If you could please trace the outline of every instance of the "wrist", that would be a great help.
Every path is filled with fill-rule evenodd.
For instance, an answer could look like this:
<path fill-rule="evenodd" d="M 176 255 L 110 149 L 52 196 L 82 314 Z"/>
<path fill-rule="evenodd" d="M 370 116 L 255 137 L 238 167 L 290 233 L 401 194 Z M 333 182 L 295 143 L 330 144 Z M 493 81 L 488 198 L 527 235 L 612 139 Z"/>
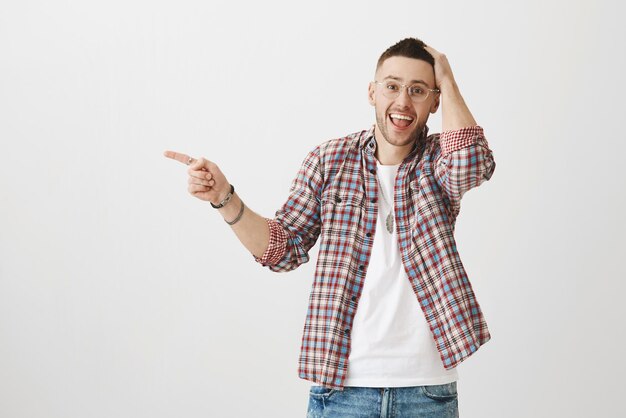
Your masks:
<path fill-rule="evenodd" d="M 441 92 L 442 96 L 444 94 L 458 94 L 459 90 L 458 86 L 456 82 L 453 78 L 447 78 L 441 82 L 439 88 Z"/>
<path fill-rule="evenodd" d="M 234 220 L 237 216 L 240 210 L 240 206 L 244 203 L 243 202 L 237 193 L 234 193 L 229 203 L 221 208 L 217 209 L 217 210 L 225 221 Z"/>
<path fill-rule="evenodd" d="M 214 202 L 210 201 L 211 206 L 216 209 L 219 209 L 225 206 L 232 198 L 235 192 L 234 187 L 231 183 L 229 186 L 230 186 L 228 190 L 219 194 L 219 200 L 218 202 Z"/>

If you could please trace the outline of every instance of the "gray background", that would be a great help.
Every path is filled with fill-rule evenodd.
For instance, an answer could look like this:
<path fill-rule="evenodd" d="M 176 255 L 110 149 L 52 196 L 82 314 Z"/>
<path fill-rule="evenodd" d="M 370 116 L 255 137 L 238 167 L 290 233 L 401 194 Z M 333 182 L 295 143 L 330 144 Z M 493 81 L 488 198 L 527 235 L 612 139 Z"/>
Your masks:
<path fill-rule="evenodd" d="M 214 209 L 187 194 L 186 167 L 161 156 L 165 148 L 215 160 L 251 209 L 270 217 L 287 196 L 289 185 L 307 151 L 322 141 L 370 127 L 375 117 L 365 95 L 378 56 L 390 45 L 407 36 L 417 36 L 447 55 L 466 102 L 485 131 L 498 165 L 492 180 L 465 195 L 456 233 L 459 250 L 494 338 L 459 367 L 459 403 L 462 417 L 565 417 L 618 416 L 623 392 L 624 314 L 624 189 L 624 38 L 617 1 L 329 2 L 122 1 L 25 1 L 0 2 L 0 417 L 304 417 L 310 383 L 297 378 L 297 359 L 315 261 L 289 274 L 275 274 L 255 263 Z M 441 130 L 440 112 L 428 122 L 432 133 Z"/>

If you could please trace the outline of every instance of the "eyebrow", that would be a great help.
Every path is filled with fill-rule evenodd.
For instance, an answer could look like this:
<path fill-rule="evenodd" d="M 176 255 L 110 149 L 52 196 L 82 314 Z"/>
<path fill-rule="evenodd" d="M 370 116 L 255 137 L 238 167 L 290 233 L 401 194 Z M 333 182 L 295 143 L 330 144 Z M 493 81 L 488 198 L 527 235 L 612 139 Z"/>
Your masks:
<path fill-rule="evenodd" d="M 415 84 L 422 84 L 428 87 L 430 86 L 425 82 L 422 80 L 412 80 L 408 83 L 412 85 Z M 400 78 L 395 76 L 388 76 L 384 78 L 384 80 L 389 79 L 395 80 L 399 82 L 400 82 L 404 81 Z"/>

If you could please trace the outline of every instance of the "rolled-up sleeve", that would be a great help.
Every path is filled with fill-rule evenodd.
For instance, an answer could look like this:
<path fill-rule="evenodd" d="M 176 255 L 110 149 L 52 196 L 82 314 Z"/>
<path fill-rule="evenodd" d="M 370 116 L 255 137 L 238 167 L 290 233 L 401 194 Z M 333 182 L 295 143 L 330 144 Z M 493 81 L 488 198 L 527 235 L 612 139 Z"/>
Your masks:
<path fill-rule="evenodd" d="M 322 170 L 320 166 L 320 150 L 316 146 L 305 158 L 296 176 L 291 185 L 288 199 L 276 213 L 274 219 L 267 219 L 270 236 L 268 248 L 261 257 L 254 257 L 256 261 L 276 272 L 283 272 L 292 270 L 309 261 L 308 252 L 317 240 L 321 229 L 320 206 L 323 181 Z"/>
<path fill-rule="evenodd" d="M 287 236 L 282 226 L 273 219 L 265 218 L 267 222 L 269 230 L 269 246 L 261 257 L 255 257 L 255 260 L 265 266 L 276 264 L 284 255 L 286 246 Z"/>
<path fill-rule="evenodd" d="M 489 147 L 482 128 L 477 126 L 442 132 L 439 139 L 440 145 L 440 151 L 435 160 L 435 175 L 439 184 L 451 202 L 453 206 L 458 208 L 463 194 L 469 190 L 478 186 L 483 182 L 490 179 L 495 169 L 495 163 L 492 152 Z"/>

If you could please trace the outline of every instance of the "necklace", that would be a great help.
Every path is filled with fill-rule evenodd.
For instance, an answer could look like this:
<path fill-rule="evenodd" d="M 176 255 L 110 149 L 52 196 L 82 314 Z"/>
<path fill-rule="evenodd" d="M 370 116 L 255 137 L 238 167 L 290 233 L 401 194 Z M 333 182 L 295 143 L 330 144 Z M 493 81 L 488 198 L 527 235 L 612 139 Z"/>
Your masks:
<path fill-rule="evenodd" d="M 385 203 L 390 209 L 386 217 L 386 221 L 385 223 L 387 231 L 391 234 L 393 233 L 394 217 L 393 205 L 390 205 L 386 197 L 380 181 L 378 177 L 378 172 L 377 170 L 376 178 L 379 186 L 380 192 L 382 196 Z"/>

